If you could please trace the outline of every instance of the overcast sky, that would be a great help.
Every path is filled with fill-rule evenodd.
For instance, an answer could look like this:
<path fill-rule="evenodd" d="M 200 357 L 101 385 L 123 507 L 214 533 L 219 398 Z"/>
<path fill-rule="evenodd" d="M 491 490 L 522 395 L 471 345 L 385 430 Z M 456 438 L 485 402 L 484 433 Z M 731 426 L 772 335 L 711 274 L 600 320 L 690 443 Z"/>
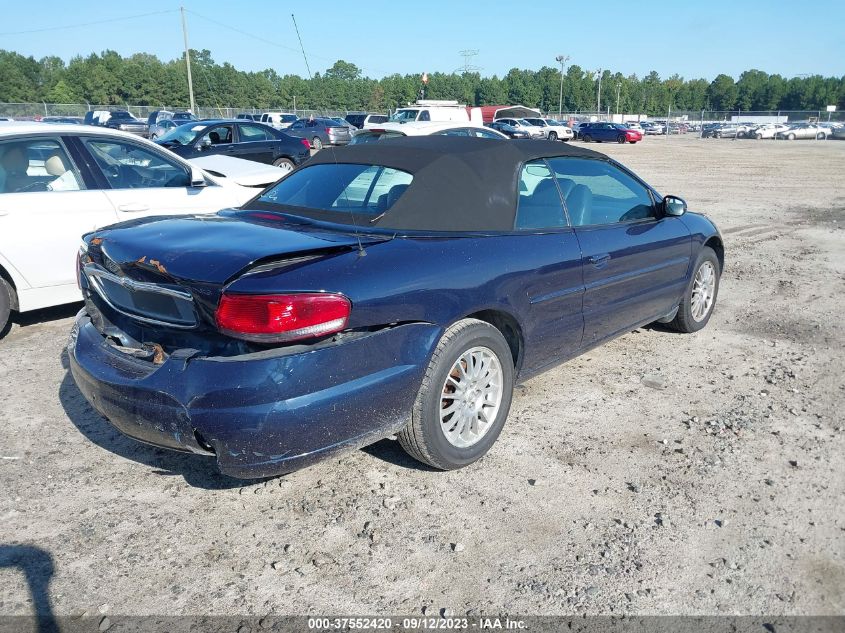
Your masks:
<path fill-rule="evenodd" d="M 451 72 L 464 66 L 461 50 L 478 50 L 468 62 L 484 75 L 503 75 L 512 67 L 538 69 L 544 65 L 557 67 L 556 55 L 570 55 L 570 63 L 592 70 L 603 68 L 641 76 L 654 69 L 664 78 L 676 72 L 686 78 L 711 78 L 722 72 L 736 76 L 744 70 L 754 68 L 788 77 L 806 74 L 845 76 L 845 2 L 822 0 L 808 10 L 780 1 L 726 1 L 661 3 L 647 0 L 622 2 L 606 1 L 592 5 L 557 1 L 510 2 L 450 0 L 337 2 L 332 0 L 317 2 L 184 0 L 191 48 L 210 50 L 217 63 L 227 62 L 244 71 L 271 68 L 282 74 L 308 75 L 290 14 L 295 13 L 312 72 L 323 71 L 339 58 L 354 63 L 375 79 L 391 73 Z M 146 51 L 166 60 L 181 56 L 183 46 L 178 2 L 152 0 L 141 2 L 76 2 L 39 0 L 35 11 L 32 3 L 3 2 L 0 47 L 38 58 L 55 54 L 68 61 L 72 56 L 111 49 L 123 55 Z"/>

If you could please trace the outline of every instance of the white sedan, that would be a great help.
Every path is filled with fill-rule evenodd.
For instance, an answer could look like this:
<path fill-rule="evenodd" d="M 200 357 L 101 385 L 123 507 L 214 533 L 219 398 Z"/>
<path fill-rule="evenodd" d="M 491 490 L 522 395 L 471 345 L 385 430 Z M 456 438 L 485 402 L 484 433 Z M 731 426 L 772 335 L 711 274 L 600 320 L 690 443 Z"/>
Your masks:
<path fill-rule="evenodd" d="M 82 234 L 103 226 L 144 216 L 204 213 L 242 205 L 264 187 L 285 175 L 277 168 L 237 160 L 248 167 L 239 174 L 228 156 L 220 167 L 206 160 L 205 170 L 138 136 L 98 127 L 61 124 L 23 123 L 0 124 L 0 337 L 6 332 L 11 311 L 23 312 L 81 300 L 75 277 L 75 259 Z"/>

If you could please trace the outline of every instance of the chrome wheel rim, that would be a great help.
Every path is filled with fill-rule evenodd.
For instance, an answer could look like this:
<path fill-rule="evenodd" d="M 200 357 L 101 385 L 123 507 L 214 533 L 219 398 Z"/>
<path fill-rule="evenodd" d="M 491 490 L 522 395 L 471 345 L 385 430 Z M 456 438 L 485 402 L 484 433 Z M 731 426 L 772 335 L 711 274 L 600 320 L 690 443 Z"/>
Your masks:
<path fill-rule="evenodd" d="M 293 170 L 293 165 L 290 163 L 286 161 L 282 161 L 278 166 L 280 169 L 286 172 L 289 172 Z"/>
<path fill-rule="evenodd" d="M 504 392 L 502 366 L 496 354 L 488 348 L 479 346 L 471 348 L 462 353 L 452 366 L 442 387 L 440 405 L 440 424 L 441 430 L 449 443 L 458 448 L 470 447 L 479 442 L 487 433 L 492 426 L 498 414 Z"/>
<path fill-rule="evenodd" d="M 714 301 L 716 282 L 716 275 L 715 268 L 711 262 L 707 261 L 702 263 L 697 272 L 694 280 L 691 298 L 691 312 L 693 319 L 697 322 L 702 321 L 710 311 Z"/>

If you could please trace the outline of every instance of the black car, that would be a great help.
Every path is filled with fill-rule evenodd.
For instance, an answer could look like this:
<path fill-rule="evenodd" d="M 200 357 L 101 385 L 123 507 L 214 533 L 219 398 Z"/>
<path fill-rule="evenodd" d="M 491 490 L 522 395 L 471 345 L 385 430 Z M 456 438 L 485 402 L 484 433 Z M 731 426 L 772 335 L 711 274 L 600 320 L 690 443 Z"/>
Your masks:
<path fill-rule="evenodd" d="M 222 154 L 277 166 L 289 170 L 302 163 L 310 157 L 310 148 L 307 141 L 295 138 L 261 123 L 238 119 L 236 120 L 206 120 L 180 125 L 154 141 L 186 159 L 212 154 Z"/>
<path fill-rule="evenodd" d="M 494 121 L 484 125 L 498 131 L 512 139 L 526 139 L 530 138 L 530 134 L 525 130 L 521 130 L 501 121 Z"/>
<path fill-rule="evenodd" d="M 123 110 L 110 111 L 110 115 L 104 126 L 110 128 L 132 133 L 143 137 L 147 137 L 149 132 L 149 127 L 146 123 L 135 118 L 130 112 Z"/>

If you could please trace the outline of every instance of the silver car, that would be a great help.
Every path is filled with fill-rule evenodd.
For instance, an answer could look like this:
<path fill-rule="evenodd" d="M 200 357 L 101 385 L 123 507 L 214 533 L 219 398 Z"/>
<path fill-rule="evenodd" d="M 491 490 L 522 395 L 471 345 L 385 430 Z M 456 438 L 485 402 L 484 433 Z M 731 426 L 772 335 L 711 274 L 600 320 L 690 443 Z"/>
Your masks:
<path fill-rule="evenodd" d="M 789 140 L 804 139 L 813 139 L 824 140 L 833 134 L 831 128 L 816 124 L 800 124 L 791 127 L 788 129 L 777 133 L 776 138 Z"/>

